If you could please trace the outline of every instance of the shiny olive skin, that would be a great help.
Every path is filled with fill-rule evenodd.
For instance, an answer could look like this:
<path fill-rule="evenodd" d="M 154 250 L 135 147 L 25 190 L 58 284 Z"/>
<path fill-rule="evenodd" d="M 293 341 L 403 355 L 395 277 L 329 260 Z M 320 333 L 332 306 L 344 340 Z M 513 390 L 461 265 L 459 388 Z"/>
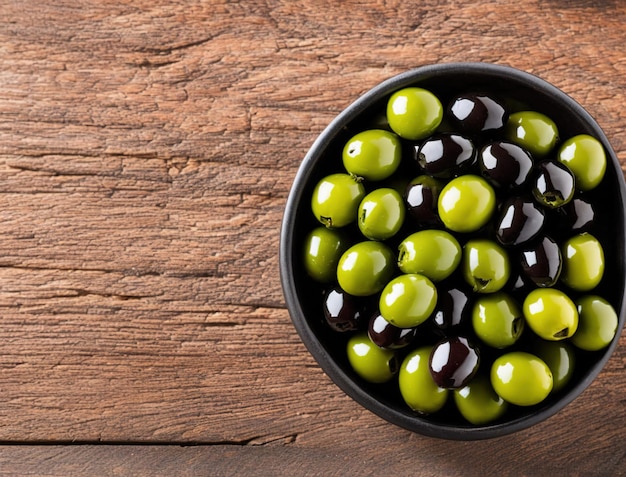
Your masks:
<path fill-rule="evenodd" d="M 354 136 L 346 143 L 342 152 L 343 165 L 350 174 L 372 181 L 379 181 L 388 178 L 397 170 L 402 158 L 402 145 L 400 139 L 392 132 L 380 129 L 373 129 L 360 132 Z"/>
<path fill-rule="evenodd" d="M 358 209 L 357 223 L 360 231 L 367 238 L 373 240 L 386 240 L 394 236 L 400 229 L 404 223 L 405 215 L 405 205 L 402 197 L 396 190 L 389 188 L 380 188 L 374 190 L 366 195 L 361 202 Z"/>
<path fill-rule="evenodd" d="M 521 308 L 517 302 L 509 295 L 502 292 L 486 295 L 478 298 L 474 304 L 472 314 L 472 324 L 474 332 L 480 339 L 484 343 L 493 348 L 502 349 L 511 346 L 517 342 L 522 334 L 525 326 L 525 322 Z"/>
<path fill-rule="evenodd" d="M 472 306 L 471 294 L 466 290 L 458 286 L 453 285 L 448 287 L 438 286 L 438 299 L 435 309 L 432 314 L 433 322 L 437 329 L 447 333 L 455 329 L 459 329 L 468 324 L 471 318 Z"/>
<path fill-rule="evenodd" d="M 405 238 L 398 247 L 398 267 L 404 273 L 420 273 L 436 283 L 448 277 L 455 271 L 461 260 L 462 249 L 455 237 L 447 231 L 428 229 L 416 232 Z"/>
<path fill-rule="evenodd" d="M 367 334 L 364 330 L 352 336 L 348 341 L 346 349 L 348 360 L 353 370 L 363 379 L 371 383 L 378 384 L 388 382 L 397 374 L 399 365 L 398 358 L 393 350 L 386 350 L 379 347 L 372 343 Z"/>
<path fill-rule="evenodd" d="M 562 245 L 563 269 L 561 276 L 561 281 L 574 290 L 579 291 L 589 291 L 595 288 L 599 284 L 603 277 L 605 268 L 605 264 L 603 247 L 596 237 L 589 233 L 583 233 L 570 238 Z"/>
<path fill-rule="evenodd" d="M 585 295 L 576 300 L 577 309 L 579 314 L 579 326 L 575 334 L 572 336 L 571 341 L 577 348 L 589 351 L 597 351 L 606 347 L 612 342 L 616 335 L 618 326 L 618 317 L 616 312 L 612 305 L 605 299 L 596 295 Z"/>
<path fill-rule="evenodd" d="M 412 218 L 414 218 L 418 225 L 426 227 L 430 226 L 432 227 L 441 225 L 437 210 L 438 197 L 444 185 L 442 181 L 431 177 L 427 175 L 420 175 L 409 182 L 405 191 L 404 197 L 408 212 Z"/>
<path fill-rule="evenodd" d="M 324 293 L 323 308 L 323 312 L 326 322 L 334 331 L 341 332 L 357 331 L 364 328 L 368 321 L 364 304 L 357 298 L 347 293 L 339 287 L 334 287 Z"/>
<path fill-rule="evenodd" d="M 545 220 L 545 214 L 541 207 L 536 204 L 530 197 L 518 197 L 508 198 L 502 205 L 499 217 L 496 223 L 496 237 L 499 243 L 506 246 L 515 246 L 522 245 L 538 237 L 544 228 Z"/>
<path fill-rule="evenodd" d="M 472 288 L 475 293 L 493 293 L 498 291 L 504 287 L 509 279 L 510 275 L 510 265 L 508 255 L 504 249 L 494 241 L 483 239 L 474 239 L 467 242 L 464 247 L 461 266 L 465 280 Z"/>
<path fill-rule="evenodd" d="M 552 210 L 547 219 L 550 224 L 551 233 L 557 236 L 567 236 L 566 238 L 574 234 L 590 231 L 594 225 L 596 220 L 596 213 L 594 204 L 586 198 L 580 197 L 576 197 L 564 206 Z"/>
<path fill-rule="evenodd" d="M 336 275 L 337 265 L 341 256 L 348 247 L 349 242 L 346 236 L 340 231 L 320 226 L 312 230 L 305 238 L 303 259 L 304 267 L 308 275 L 315 280 L 322 283 L 330 283 L 335 281 Z"/>
<path fill-rule="evenodd" d="M 553 378 L 553 392 L 556 392 L 564 388 L 570 381 L 574 375 L 576 358 L 574 350 L 567 340 L 561 341 L 550 341 L 540 340 L 534 347 L 534 354 L 545 362 L 552 374 Z"/>
<path fill-rule="evenodd" d="M 534 284 L 540 287 L 552 287 L 558 282 L 562 269 L 562 256 L 559 245 L 550 237 L 545 236 L 533 246 L 525 249 L 520 254 L 520 261 L 522 269 L 526 277 L 530 279 Z"/>
<path fill-rule="evenodd" d="M 533 354 L 520 351 L 513 351 L 504 354 L 497 358 L 492 365 L 490 375 L 492 385 L 497 394 L 509 403 L 520 406 L 530 406 L 540 403 L 549 395 L 553 388 L 553 379 L 551 371 L 545 362 Z"/>
<path fill-rule="evenodd" d="M 388 322 L 380 313 L 376 313 L 370 318 L 368 326 L 368 336 L 373 343 L 382 348 L 395 350 L 403 348 L 409 345 L 414 340 L 418 332 L 418 327 L 408 328 L 400 328 Z"/>
<path fill-rule="evenodd" d="M 457 129 L 468 134 L 478 134 L 493 133 L 502 130 L 507 122 L 508 114 L 500 99 L 481 93 L 465 93 L 457 96 L 452 99 L 447 109 L 448 117 Z"/>
<path fill-rule="evenodd" d="M 488 144 L 482 148 L 478 157 L 478 163 L 482 176 L 486 178 L 495 186 L 506 190 L 511 190 L 519 188 L 525 185 L 531 174 L 534 164 L 532 157 L 528 152 L 518 145 L 507 141 L 495 141 Z"/>
<path fill-rule="evenodd" d="M 475 146 L 469 138 L 457 134 L 445 133 L 441 133 L 432 136 L 421 143 L 416 149 L 416 159 L 422 170 L 429 175 L 434 177 L 449 178 L 456 174 L 460 173 L 475 163 L 477 154 Z"/>
<path fill-rule="evenodd" d="M 384 318 L 393 325 L 402 328 L 412 328 L 424 322 L 431 314 L 436 306 L 437 298 L 437 289 L 430 279 L 420 274 L 402 274 L 387 283 L 381 293 L 379 301 L 379 309 Z"/>
<path fill-rule="evenodd" d="M 451 231 L 464 233 L 477 231 L 489 221 L 495 209 L 496 202 L 494 189 L 484 178 L 470 174 L 466 174 L 453 179 L 444 186 L 438 198 L 438 213 L 444 225 Z"/>
<path fill-rule="evenodd" d="M 437 386 L 447 389 L 458 389 L 466 385 L 474 376 L 478 370 L 480 362 L 480 354 L 478 349 L 468 338 L 461 336 L 454 336 L 445 339 L 436 344 L 433 348 L 429 357 L 429 366 L 431 375 Z"/>
<path fill-rule="evenodd" d="M 341 173 L 336 173 L 327 176 L 320 180 L 315 187 L 312 195 L 311 204 L 312 211 L 316 219 L 322 224 L 330 228 L 340 228 L 354 222 L 357 217 L 358 207 L 362 199 L 365 195 L 365 189 L 362 183 L 349 174 Z"/>
<path fill-rule="evenodd" d="M 467 385 L 454 391 L 453 395 L 456 406 L 462 416 L 470 423 L 476 425 L 482 425 L 490 423 L 496 420 L 504 415 L 510 405 L 495 392 L 488 377 L 479 374 L 472 379 Z"/>
<path fill-rule="evenodd" d="M 605 174 L 607 165 L 606 154 L 602 143 L 596 138 L 586 134 L 581 134 L 570 138 L 563 142 L 558 152 L 558 160 L 569 168 L 573 173 L 576 179 L 576 184 L 577 188 L 583 191 L 588 191 L 593 189 L 599 185 Z"/>
<path fill-rule="evenodd" d="M 556 161 L 546 161 L 537 166 L 538 172 L 533 190 L 533 195 L 538 202 L 546 207 L 553 208 L 561 207 L 569 202 L 574 198 L 575 190 L 575 179 L 573 173 L 564 165 Z"/>
<path fill-rule="evenodd" d="M 557 341 L 572 337 L 576 331 L 578 326 L 579 320 L 578 312 L 576 306 L 569 296 L 560 290 L 553 288 L 538 288 L 529 293 L 523 303 L 523 312 L 527 325 L 541 338 L 550 341 Z"/>
<path fill-rule="evenodd" d="M 429 362 L 432 346 L 422 346 L 409 353 L 402 362 L 398 376 L 399 389 L 403 399 L 410 409 L 421 414 L 431 414 L 440 410 L 446 403 L 449 394 L 449 390 L 437 386 L 432 377 L 430 371 Z"/>
<path fill-rule="evenodd" d="M 342 289 L 351 295 L 360 296 L 368 296 L 380 292 L 391 278 L 394 272 L 395 256 L 391 249 L 383 243 L 369 240 L 354 244 L 342 254 L 337 267 L 337 280 Z"/>
<path fill-rule="evenodd" d="M 392 94 L 387 103 L 387 120 L 390 128 L 399 136 L 405 139 L 412 140 L 417 140 L 425 138 L 431 135 L 441 123 L 443 116 L 443 108 L 439 99 L 431 92 L 425 89 L 416 87 L 407 87 Z"/>
<path fill-rule="evenodd" d="M 534 111 L 519 111 L 509 115 L 505 129 L 505 135 L 508 140 L 517 144 L 531 153 L 536 158 L 541 158 L 551 152 L 557 143 L 559 138 L 559 134 L 558 129 L 554 121 L 544 114 Z"/>

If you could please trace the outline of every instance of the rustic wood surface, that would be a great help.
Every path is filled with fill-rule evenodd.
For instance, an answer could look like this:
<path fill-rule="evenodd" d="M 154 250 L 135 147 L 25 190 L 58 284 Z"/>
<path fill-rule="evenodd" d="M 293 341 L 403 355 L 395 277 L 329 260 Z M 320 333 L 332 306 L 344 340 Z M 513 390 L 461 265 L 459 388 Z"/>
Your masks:
<path fill-rule="evenodd" d="M 345 2 L 298 0 L 232 2 L 191 0 L 60 0 L 55 2 L 0 0 L 0 442 L 0 475 L 434 475 L 626 475 L 626 336 L 598 380 L 565 410 L 534 428 L 495 440 L 467 443 L 424 438 L 390 425 L 350 400 L 325 376 L 299 340 L 284 304 L 278 274 L 278 237 L 284 204 L 297 168 L 314 139 L 337 113 L 378 82 L 411 68 L 435 62 L 484 61 L 513 66 L 543 76 L 585 106 L 605 130 L 623 165 L 626 159 L 626 4 L 620 0 L 379 1 Z"/>

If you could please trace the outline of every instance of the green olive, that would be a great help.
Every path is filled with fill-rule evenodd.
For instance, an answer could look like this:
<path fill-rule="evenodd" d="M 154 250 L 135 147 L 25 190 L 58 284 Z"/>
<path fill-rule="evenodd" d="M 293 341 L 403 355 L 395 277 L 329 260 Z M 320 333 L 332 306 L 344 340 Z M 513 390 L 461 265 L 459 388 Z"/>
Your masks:
<path fill-rule="evenodd" d="M 601 297 L 594 295 L 587 295 L 578 299 L 576 303 L 579 315 L 579 326 L 575 334 L 572 336 L 571 341 L 576 347 L 589 351 L 595 351 L 600 350 L 608 346 L 616 336 L 618 325 L 618 317 L 616 311 L 608 301 Z"/>
<path fill-rule="evenodd" d="M 540 157 L 546 156 L 557 144 L 559 137 L 558 128 L 552 119 L 541 113 L 534 111 L 521 111 L 510 114 L 505 129 L 505 134 L 508 139 L 525 149 L 535 156 Z"/>
<path fill-rule="evenodd" d="M 553 379 L 551 371 L 545 362 L 536 356 L 526 352 L 518 351 L 513 351 L 497 358 L 494 362 L 491 369 L 491 383 L 497 394 L 509 403 L 520 406 L 530 406 L 540 403 L 549 395 L 553 388 Z"/>
<path fill-rule="evenodd" d="M 389 381 L 398 371 L 398 360 L 394 351 L 380 348 L 370 341 L 367 332 L 359 332 L 349 339 L 347 345 L 347 354 L 349 362 L 352 368 L 360 377 L 369 382 L 374 383 L 383 383 Z"/>
<path fill-rule="evenodd" d="M 312 230 L 305 239 L 304 254 L 304 266 L 308 275 L 315 280 L 322 283 L 332 283 L 336 278 L 337 266 L 341 256 L 348 247 L 348 242 L 344 234 L 338 230 L 328 228 L 321 226 Z"/>
<path fill-rule="evenodd" d="M 477 375 L 464 387 L 454 391 L 454 400 L 458 410 L 467 421 L 475 425 L 483 425 L 494 421 L 503 415 L 508 408 L 508 403 L 495 392 L 488 377 L 481 375 Z"/>
<path fill-rule="evenodd" d="M 431 414 L 438 411 L 445 405 L 448 396 L 449 390 L 437 386 L 432 377 L 429 368 L 429 358 L 432 350 L 432 346 L 425 346 L 416 349 L 409 353 L 402 362 L 398 376 L 399 389 L 402 397 L 406 404 L 413 410 L 422 414 Z"/>
<path fill-rule="evenodd" d="M 403 224 L 405 216 L 405 208 L 403 198 L 396 190 L 389 188 L 379 188 L 371 192 L 364 197 L 359 206 L 358 213 L 358 227 L 364 236 L 372 240 L 385 240 L 390 238 L 398 232 Z"/>
<path fill-rule="evenodd" d="M 405 238 L 399 245 L 398 266 L 403 273 L 419 273 L 436 282 L 443 280 L 453 273 L 461 261 L 462 250 L 456 238 L 448 232 L 442 230 L 426 229 L 414 233 Z"/>
<path fill-rule="evenodd" d="M 473 289 L 476 293 L 493 293 L 502 289 L 509 279 L 510 273 L 510 265 L 508 256 L 505 250 L 495 242 L 487 239 L 474 239 L 467 242 L 464 247 L 462 261 L 462 268 L 464 277 L 466 281 Z"/>
<path fill-rule="evenodd" d="M 536 345 L 534 354 L 545 362 L 550 369 L 553 377 L 553 392 L 563 389 L 573 376 L 575 368 L 575 353 L 570 344 L 566 341 L 549 341 L 542 340 Z"/>
<path fill-rule="evenodd" d="M 380 292 L 394 274 L 395 260 L 392 250 L 386 245 L 380 242 L 372 241 L 365 241 L 354 244 L 343 253 L 339 261 L 337 269 L 337 279 L 340 286 L 346 293 L 356 296 L 368 296 Z"/>
<path fill-rule="evenodd" d="M 562 291 L 552 288 L 539 288 L 530 292 L 526 297 L 523 304 L 523 311 L 526 322 L 531 329 L 540 337 L 546 340 L 557 341 L 571 337 L 575 333 L 578 326 L 579 318 L 577 309 L 573 301 Z"/>
<path fill-rule="evenodd" d="M 345 145 L 342 153 L 343 165 L 350 174 L 372 181 L 379 181 L 390 177 L 397 169 L 401 161 L 402 149 L 400 139 L 392 132 L 380 129 L 373 129 L 361 132 L 352 137 Z"/>
<path fill-rule="evenodd" d="M 330 228 L 338 228 L 343 227 L 355 221 L 357 217 L 358 207 L 365 194 L 365 189 L 362 183 L 349 174 L 341 173 L 337 173 L 326 176 L 318 182 L 312 194 L 311 205 L 313 213 L 317 220 L 324 225 Z"/>
<path fill-rule="evenodd" d="M 562 245 L 563 269 L 561 275 L 561 280 L 568 286 L 574 290 L 579 291 L 589 291 L 596 287 L 602 279 L 605 267 L 604 254 L 603 248 L 599 241 L 592 235 L 588 233 L 583 233 L 570 238 Z"/>
<path fill-rule="evenodd" d="M 601 142 L 596 138 L 586 134 L 581 134 L 568 139 L 560 146 L 558 154 L 558 160 L 569 168 L 573 173 L 576 179 L 576 186 L 583 191 L 588 191 L 597 187 L 602 180 L 605 173 L 607 164 L 605 151 Z"/>
<path fill-rule="evenodd" d="M 416 87 L 409 87 L 393 93 L 387 103 L 387 118 L 389 126 L 396 134 L 405 139 L 414 140 L 422 139 L 432 134 L 437 128 L 441 122 L 443 117 L 443 108 L 441 103 L 437 97 L 431 92 L 425 89 Z"/>
<path fill-rule="evenodd" d="M 495 193 L 490 184 L 484 179 L 475 175 L 468 174 L 453 179 L 445 185 L 438 197 L 438 212 L 441 220 L 448 229 L 455 232 L 473 232 L 484 226 L 490 219 L 495 209 L 496 204 Z"/>
<path fill-rule="evenodd" d="M 417 274 L 404 274 L 393 279 L 384 287 L 379 300 L 379 307 L 381 315 L 391 324 L 400 328 L 412 328 L 422 323 L 431 315 L 437 303 L 437 290 L 433 283 L 425 276 Z"/>
<path fill-rule="evenodd" d="M 510 346 L 517 342 L 523 332 L 524 326 L 524 321 L 523 314 L 519 306 L 511 296 L 502 292 L 481 296 L 474 303 L 472 315 L 472 322 L 473 328 L 477 336 L 486 344 L 492 347 L 500 349 Z"/>

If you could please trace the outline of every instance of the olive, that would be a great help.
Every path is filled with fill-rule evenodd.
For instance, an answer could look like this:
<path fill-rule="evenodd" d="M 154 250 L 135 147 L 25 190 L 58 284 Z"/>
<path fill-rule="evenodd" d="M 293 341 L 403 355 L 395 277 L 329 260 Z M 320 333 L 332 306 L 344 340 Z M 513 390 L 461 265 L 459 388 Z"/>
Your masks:
<path fill-rule="evenodd" d="M 482 296 L 477 299 L 473 307 L 472 316 L 472 323 L 475 334 L 479 337 L 482 342 L 494 348 L 500 349 L 508 347 L 516 343 L 522 334 L 524 327 L 524 318 L 520 307 L 514 299 L 506 293 L 499 292 L 493 294 Z"/>
<path fill-rule="evenodd" d="M 422 414 L 431 414 L 440 410 L 446 403 L 449 392 L 448 390 L 440 387 L 434 381 L 430 372 L 429 362 L 432 346 L 423 346 L 414 350 L 407 355 L 402 362 L 398 376 L 399 389 L 402 397 L 405 402 L 412 410 Z"/>
<path fill-rule="evenodd" d="M 324 225 L 330 228 L 339 228 L 347 225 L 355 221 L 357 217 L 358 207 L 365 194 L 365 189 L 362 183 L 349 174 L 341 173 L 336 173 L 325 177 L 318 182 L 313 191 L 311 204 L 313 213 L 317 220 Z"/>
<path fill-rule="evenodd" d="M 574 236 L 569 239 L 562 245 L 563 265 L 563 270 L 561 276 L 562 281 L 569 287 L 577 291 L 589 291 L 596 287 L 602 279 L 605 267 L 603 246 L 594 236 L 589 233 L 583 233 Z"/>
<path fill-rule="evenodd" d="M 403 273 L 418 273 L 424 275 L 433 281 L 438 282 L 446 278 L 452 274 L 460 263 L 462 250 L 457 240 L 448 232 L 441 230 L 428 229 L 416 232 L 405 238 L 399 245 L 398 266 Z"/>
<path fill-rule="evenodd" d="M 576 197 L 565 205 L 554 210 L 552 215 L 549 220 L 553 223 L 551 229 L 557 234 L 562 235 L 565 233 L 580 233 L 590 231 L 595 222 L 595 214 L 594 206 L 588 199 L 580 197 Z"/>
<path fill-rule="evenodd" d="M 491 293 L 496 292 L 503 288 L 509 279 L 510 273 L 510 267 L 508 255 L 503 248 L 493 241 L 486 239 L 474 239 L 467 242 L 464 247 L 462 261 L 462 268 L 464 277 L 466 281 L 476 293 Z"/>
<path fill-rule="evenodd" d="M 463 387 L 471 380 L 478 370 L 480 359 L 478 348 L 471 343 L 466 337 L 458 336 L 454 336 L 445 339 L 436 344 L 432 350 L 429 359 L 429 367 L 433 379 L 438 386 L 447 389 L 457 389 Z"/>
<path fill-rule="evenodd" d="M 480 374 L 474 377 L 467 385 L 454 391 L 454 400 L 457 408 L 462 416 L 470 423 L 476 425 L 483 425 L 494 421 L 504 415 L 508 407 L 508 403 L 495 392 L 489 378 Z"/>
<path fill-rule="evenodd" d="M 356 331 L 363 328 L 367 321 L 364 307 L 361 301 L 338 287 L 334 287 L 324 293 L 323 311 L 326 322 L 332 329 L 338 332 Z"/>
<path fill-rule="evenodd" d="M 336 278 L 337 265 L 342 254 L 348 247 L 348 241 L 345 235 L 340 231 L 320 226 L 308 233 L 304 242 L 304 267 L 308 275 L 315 280 L 322 283 L 328 283 L 333 282 Z"/>
<path fill-rule="evenodd" d="M 399 137 L 392 132 L 380 129 L 373 129 L 360 132 L 354 136 L 346 143 L 342 152 L 343 164 L 347 172 L 370 181 L 379 181 L 390 177 L 397 169 L 401 161 L 402 153 L 402 147 Z"/>
<path fill-rule="evenodd" d="M 419 225 L 428 226 L 436 226 L 440 225 L 440 220 L 437 211 L 438 198 L 443 186 L 442 182 L 427 175 L 421 175 L 410 181 L 406 188 L 405 195 L 405 201 L 407 206 L 407 210 Z"/>
<path fill-rule="evenodd" d="M 550 208 L 555 208 L 563 206 L 573 199 L 575 192 L 575 178 L 571 171 L 564 165 L 556 161 L 546 161 L 537 166 L 538 172 L 533 190 L 533 194 L 538 202 Z"/>
<path fill-rule="evenodd" d="M 430 137 L 426 140 L 416 147 L 416 159 L 421 168 L 428 174 L 434 177 L 449 178 L 474 164 L 476 160 L 476 150 L 471 140 L 458 134 L 442 133 Z"/>
<path fill-rule="evenodd" d="M 539 340 L 539 342 L 534 346 L 535 350 L 534 354 L 545 362 L 552 374 L 553 378 L 553 392 L 563 389 L 573 376 L 575 367 L 575 354 L 570 344 L 566 341 L 551 341 Z"/>
<path fill-rule="evenodd" d="M 551 287 L 556 284 L 560 276 L 562 268 L 562 257 L 559 245 L 554 240 L 546 236 L 535 245 L 522 251 L 520 261 L 524 274 L 536 285 L 540 287 Z"/>
<path fill-rule="evenodd" d="M 397 135 L 404 139 L 413 140 L 423 139 L 431 135 L 441 123 L 443 116 L 443 108 L 438 98 L 431 92 L 425 89 L 416 87 L 407 87 L 392 94 L 387 103 L 386 113 L 389 126 Z"/>
<path fill-rule="evenodd" d="M 378 346 L 387 349 L 400 349 L 405 347 L 411 343 L 415 338 L 417 334 L 417 327 L 409 328 L 400 328 L 388 322 L 380 313 L 376 313 L 370 318 L 368 326 L 368 334 L 371 341 Z"/>
<path fill-rule="evenodd" d="M 478 230 L 488 222 L 495 209 L 495 192 L 486 180 L 479 176 L 468 174 L 453 179 L 444 186 L 438 198 L 438 213 L 445 226 L 453 232 L 472 232 Z"/>
<path fill-rule="evenodd" d="M 468 93 L 459 95 L 452 99 L 448 108 L 448 116 L 457 128 L 462 132 L 470 134 L 488 133 L 498 131 L 504 128 L 507 118 L 507 113 L 503 105 L 498 99 L 481 93 Z"/>
<path fill-rule="evenodd" d="M 437 303 L 432 315 L 434 324 L 437 328 L 446 332 L 450 332 L 451 330 L 458 329 L 467 323 L 471 314 L 471 298 L 470 293 L 457 286 L 450 286 L 446 288 L 444 287 L 438 287 L 438 298 Z"/>
<path fill-rule="evenodd" d="M 608 346 L 616 336 L 618 325 L 618 317 L 616 312 L 612 305 L 602 297 L 595 295 L 586 295 L 576 300 L 577 309 L 579 314 L 579 326 L 575 334 L 572 336 L 571 341 L 576 347 L 588 351 L 595 351 L 600 350 Z"/>
<path fill-rule="evenodd" d="M 478 157 L 478 164 L 482 175 L 496 186 L 508 190 L 518 188 L 525 185 L 532 171 L 534 163 L 532 157 L 528 152 L 518 145 L 507 141 L 495 141 L 483 147 Z"/>
<path fill-rule="evenodd" d="M 557 341 L 569 338 L 575 333 L 578 326 L 579 318 L 576 306 L 572 300 L 563 292 L 557 289 L 551 288 L 538 288 L 529 293 L 523 303 L 523 313 L 527 324 L 540 338 L 551 341 Z"/>
<path fill-rule="evenodd" d="M 558 160 L 569 168 L 573 173 L 576 179 L 577 188 L 583 191 L 588 191 L 598 186 L 602 180 L 605 174 L 607 164 L 605 151 L 603 145 L 598 139 L 586 134 L 580 134 L 566 140 L 559 149 L 558 154 Z"/>
<path fill-rule="evenodd" d="M 433 283 L 425 276 L 418 274 L 404 274 L 395 278 L 385 285 L 380 296 L 379 305 L 380 312 L 387 321 L 400 328 L 409 328 L 417 326 L 426 320 L 434 310 L 437 300 L 437 290 Z"/>
<path fill-rule="evenodd" d="M 337 280 L 342 289 L 351 295 L 360 296 L 368 296 L 379 292 L 391 278 L 394 272 L 395 257 L 391 249 L 382 242 L 370 241 L 365 241 L 354 244 L 344 252 L 339 261 L 337 268 Z"/>
<path fill-rule="evenodd" d="M 541 113 L 534 111 L 519 111 L 509 115 L 505 129 L 505 135 L 507 139 L 519 145 L 528 151 L 535 157 L 539 158 L 545 156 L 554 148 L 558 141 L 559 137 L 558 128 L 552 119 Z"/>
<path fill-rule="evenodd" d="M 497 394 L 509 403 L 520 406 L 530 406 L 540 403 L 549 395 L 553 388 L 553 379 L 551 371 L 545 362 L 533 354 L 521 351 L 513 351 L 496 358 L 491 367 L 491 383 Z"/>
<path fill-rule="evenodd" d="M 541 208 L 530 198 L 524 197 L 512 197 L 505 201 L 502 206 L 499 218 L 496 223 L 496 237 L 499 242 L 506 246 L 515 246 L 524 244 L 532 240 L 538 236 L 543 229 L 545 221 L 545 214 Z"/>
<path fill-rule="evenodd" d="M 389 188 L 380 188 L 374 190 L 365 196 L 361 202 L 358 209 L 358 226 L 362 234 L 367 238 L 373 240 L 385 240 L 390 238 L 398 232 L 404 223 L 405 213 L 405 209 L 404 202 L 400 194 L 396 190 Z"/>
<path fill-rule="evenodd" d="M 398 371 L 399 364 L 398 359 L 394 351 L 381 348 L 372 343 L 368 336 L 367 332 L 363 331 L 354 335 L 348 340 L 347 347 L 347 354 L 348 360 L 353 370 L 363 379 L 371 383 L 385 383 L 394 377 Z"/>

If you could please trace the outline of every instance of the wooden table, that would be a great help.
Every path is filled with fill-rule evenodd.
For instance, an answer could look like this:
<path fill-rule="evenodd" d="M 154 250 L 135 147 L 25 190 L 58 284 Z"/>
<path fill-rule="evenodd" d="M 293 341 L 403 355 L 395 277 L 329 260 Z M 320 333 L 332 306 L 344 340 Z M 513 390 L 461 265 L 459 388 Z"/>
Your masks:
<path fill-rule="evenodd" d="M 352 2 L 286 1 L 61 0 L 54 2 L 0 0 L 0 442 L 0 475 L 86 476 L 289 475 L 564 475 L 601 476 L 626 474 L 626 336 L 598 380 L 568 408 L 536 427 L 496 440 L 466 443 L 424 438 L 388 424 L 346 397 L 322 372 L 296 335 L 284 303 L 278 274 L 278 240 L 283 208 L 298 165 L 315 138 L 338 112 L 375 84 L 407 69 L 434 62 L 483 61 L 509 65 L 532 72 L 555 84 L 587 108 L 604 128 L 622 164 L 626 164 L 626 4 L 620 0 L 380 1 Z"/>

